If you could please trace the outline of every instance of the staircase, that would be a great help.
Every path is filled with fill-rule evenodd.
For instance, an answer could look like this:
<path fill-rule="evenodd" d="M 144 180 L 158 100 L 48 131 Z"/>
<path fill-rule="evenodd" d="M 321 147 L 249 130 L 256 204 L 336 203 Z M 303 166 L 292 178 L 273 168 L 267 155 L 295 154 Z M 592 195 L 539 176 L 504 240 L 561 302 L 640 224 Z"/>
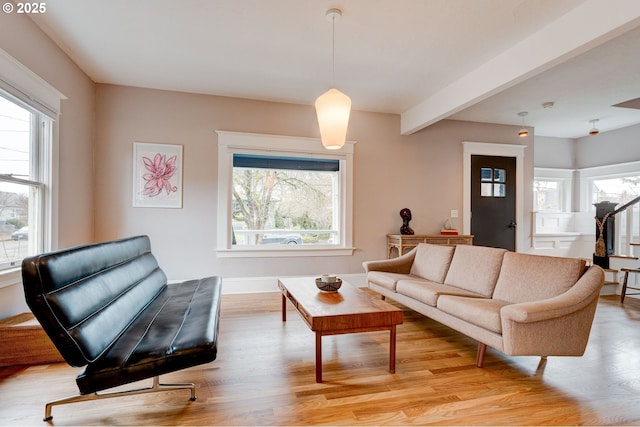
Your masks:
<path fill-rule="evenodd" d="M 607 268 L 609 269 L 604 269 L 605 275 L 605 279 L 604 284 L 601 290 L 601 295 L 613 295 L 617 294 L 618 287 L 620 283 L 620 280 L 618 276 L 619 270 L 615 269 Z"/>
<path fill-rule="evenodd" d="M 611 208 L 608 212 L 597 211 L 597 217 L 596 224 L 603 219 L 607 213 L 610 219 L 605 231 L 605 243 L 607 250 L 607 265 L 601 265 L 605 271 L 605 282 L 603 287 L 602 294 L 606 295 L 619 293 L 622 278 L 619 274 L 621 268 L 639 268 L 640 264 L 636 251 L 640 246 L 640 196 L 616 209 Z M 595 232 L 598 233 L 598 227 Z"/>

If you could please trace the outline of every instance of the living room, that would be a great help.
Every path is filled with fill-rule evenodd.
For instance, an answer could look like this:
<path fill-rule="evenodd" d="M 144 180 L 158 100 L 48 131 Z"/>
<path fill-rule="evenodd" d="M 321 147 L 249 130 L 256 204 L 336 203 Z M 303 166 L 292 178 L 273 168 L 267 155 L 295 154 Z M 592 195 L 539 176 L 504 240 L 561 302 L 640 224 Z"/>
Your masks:
<path fill-rule="evenodd" d="M 277 291 L 277 277 L 333 273 L 353 277 L 354 282 L 365 280 L 361 262 L 386 257 L 386 234 L 397 233 L 401 225 L 399 210 L 408 206 L 414 215 L 411 224 L 417 234 L 437 234 L 453 209 L 464 213 L 463 178 L 463 141 L 524 146 L 522 203 L 523 221 L 518 225 L 520 252 L 532 251 L 533 182 L 537 168 L 578 170 L 640 161 L 639 125 L 605 131 L 594 137 L 588 136 L 590 124 L 586 121 L 584 136 L 572 138 L 534 135 L 533 129 L 526 138 L 519 138 L 520 118 L 510 125 L 451 119 L 440 120 L 415 132 L 404 134 L 401 114 L 352 109 L 347 136 L 353 143 L 352 254 L 311 257 L 222 257 L 218 243 L 218 130 L 317 139 L 320 135 L 312 95 L 307 104 L 270 101 L 152 88 L 154 82 L 126 85 L 92 80 L 28 15 L 1 13 L 0 18 L 0 47 L 5 54 L 63 94 L 57 123 L 58 141 L 55 204 L 51 232 L 51 249 L 142 234 L 149 235 L 155 255 L 172 281 L 218 274 L 224 278 L 223 293 L 234 294 Z M 132 206 L 132 155 L 134 142 L 183 145 L 183 193 L 181 209 L 158 209 Z M 20 282 L 7 278 L 0 289 L 0 318 L 27 311 Z M 634 17 L 623 29 L 637 33 L 639 11 L 624 3 Z M 184 68 L 167 57 L 165 65 L 179 73 Z M 626 99 L 637 98 L 639 93 L 630 93 Z M 456 226 L 463 229 L 462 216 Z M 604 117 L 598 125 L 605 129 Z M 320 13 L 319 20 L 329 26 Z M 539 106 L 521 106 L 532 110 Z"/>

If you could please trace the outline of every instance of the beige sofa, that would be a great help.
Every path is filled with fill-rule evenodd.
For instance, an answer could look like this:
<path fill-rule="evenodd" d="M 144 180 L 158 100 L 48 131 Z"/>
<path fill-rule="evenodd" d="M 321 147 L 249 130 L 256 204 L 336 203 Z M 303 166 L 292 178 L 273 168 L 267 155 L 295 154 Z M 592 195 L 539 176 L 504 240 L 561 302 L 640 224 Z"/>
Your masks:
<path fill-rule="evenodd" d="M 508 355 L 553 356 L 581 356 L 585 351 L 601 288 L 604 282 L 604 271 L 598 266 L 587 267 L 585 260 L 514 253 L 501 249 L 478 246 L 460 245 L 456 247 L 427 244 L 420 244 L 402 257 L 386 260 L 364 262 L 368 285 L 371 289 L 416 311 L 479 341 L 476 364 L 482 368 L 487 345 Z"/>

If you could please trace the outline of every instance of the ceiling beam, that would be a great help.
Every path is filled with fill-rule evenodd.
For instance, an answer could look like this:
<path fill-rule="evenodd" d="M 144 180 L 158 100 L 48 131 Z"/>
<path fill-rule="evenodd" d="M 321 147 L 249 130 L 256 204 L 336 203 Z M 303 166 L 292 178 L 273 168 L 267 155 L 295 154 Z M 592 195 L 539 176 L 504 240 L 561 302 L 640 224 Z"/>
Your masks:
<path fill-rule="evenodd" d="M 640 25 L 640 0 L 617 0 L 613 2 L 598 0 L 588 0 L 558 19 L 495 57 L 453 83 L 445 87 L 420 103 L 401 114 L 401 134 L 406 135 L 414 133 L 491 96 L 511 87 L 614 38 Z"/>

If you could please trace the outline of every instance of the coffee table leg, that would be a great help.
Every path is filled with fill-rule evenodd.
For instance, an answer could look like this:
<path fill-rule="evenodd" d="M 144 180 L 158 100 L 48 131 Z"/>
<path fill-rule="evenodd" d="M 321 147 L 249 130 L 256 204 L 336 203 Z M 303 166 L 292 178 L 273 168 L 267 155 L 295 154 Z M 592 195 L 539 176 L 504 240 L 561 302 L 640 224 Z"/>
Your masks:
<path fill-rule="evenodd" d="M 389 372 L 391 373 L 395 373 L 396 353 L 396 327 L 397 326 L 393 325 L 390 330 L 390 344 L 389 367 Z"/>
<path fill-rule="evenodd" d="M 322 383 L 322 335 L 317 331 L 315 335 L 316 337 L 316 351 L 315 355 L 316 377 L 316 383 Z"/>
<path fill-rule="evenodd" d="M 285 322 L 286 320 L 286 298 L 284 294 L 282 294 L 282 321 Z"/>

